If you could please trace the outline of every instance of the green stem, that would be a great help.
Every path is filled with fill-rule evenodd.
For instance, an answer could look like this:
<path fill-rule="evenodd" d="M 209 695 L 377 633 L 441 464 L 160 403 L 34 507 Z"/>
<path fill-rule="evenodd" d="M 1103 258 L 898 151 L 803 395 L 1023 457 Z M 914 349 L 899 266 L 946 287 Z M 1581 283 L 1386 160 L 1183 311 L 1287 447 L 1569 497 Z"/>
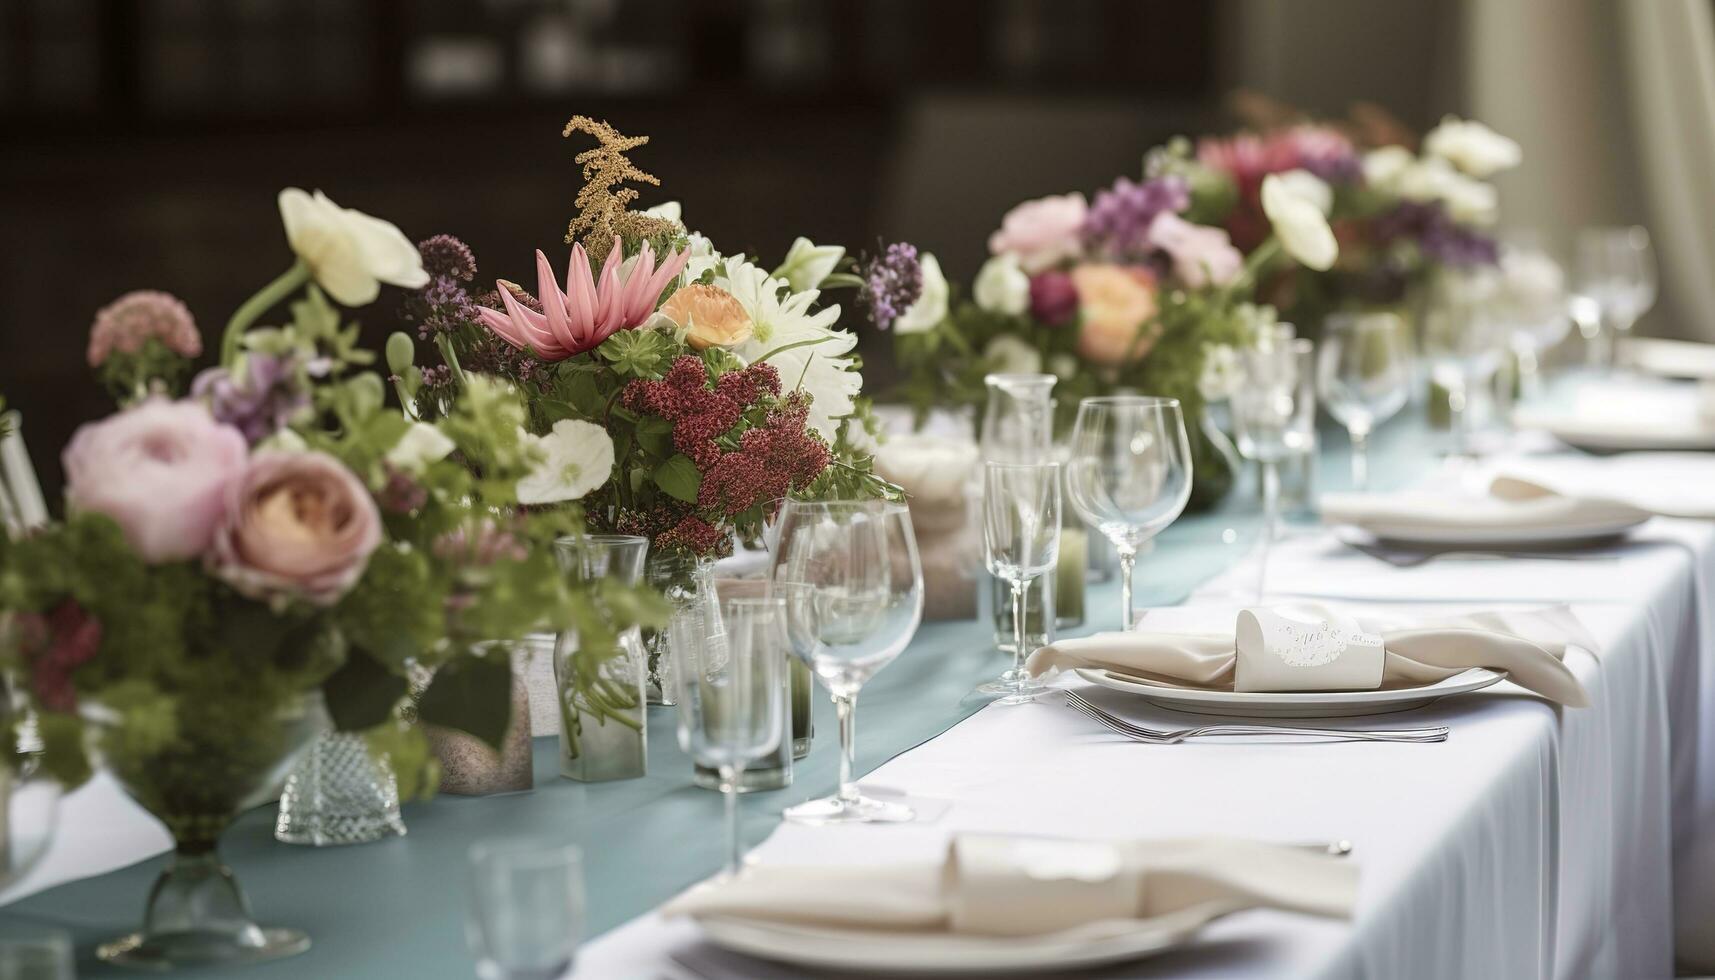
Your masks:
<path fill-rule="evenodd" d="M 1271 262 L 1281 253 L 1282 248 L 1277 236 L 1271 235 L 1248 256 L 1241 274 L 1227 288 L 1227 293 L 1231 295 L 1240 291 L 1252 289 L 1263 268 Z"/>
<path fill-rule="evenodd" d="M 465 385 L 465 378 L 450 335 L 444 332 L 437 335 L 436 343 L 445 363 L 449 368 L 456 384 L 462 389 Z"/>
<path fill-rule="evenodd" d="M 311 279 L 310 268 L 301 260 L 297 260 L 288 270 L 262 288 L 237 309 L 227 324 L 222 345 L 221 365 L 231 369 L 238 354 L 240 338 L 258 318 Z"/>
<path fill-rule="evenodd" d="M 943 322 L 943 333 L 960 351 L 964 355 L 968 357 L 975 356 L 974 350 L 967 339 L 962 336 L 952 319 L 949 318 Z"/>

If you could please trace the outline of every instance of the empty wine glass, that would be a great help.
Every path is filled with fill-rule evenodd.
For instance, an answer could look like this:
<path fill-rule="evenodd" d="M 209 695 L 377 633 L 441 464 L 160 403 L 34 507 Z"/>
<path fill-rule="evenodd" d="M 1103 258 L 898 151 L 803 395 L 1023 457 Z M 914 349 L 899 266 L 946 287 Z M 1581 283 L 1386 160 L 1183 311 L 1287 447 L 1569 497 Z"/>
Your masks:
<path fill-rule="evenodd" d="M 1242 350 L 1239 360 L 1243 383 L 1233 397 L 1233 418 L 1241 454 L 1259 463 L 1262 472 L 1264 517 L 1254 596 L 1259 601 L 1264 594 L 1268 559 L 1276 535 L 1280 508 L 1279 467 L 1285 461 L 1309 452 L 1313 444 L 1316 367 L 1312 342 L 1298 339 Z"/>
<path fill-rule="evenodd" d="M 985 562 L 990 573 L 1009 586 L 1013 600 L 1014 664 L 995 681 L 979 685 L 978 693 L 1000 695 L 999 704 L 1029 703 L 1044 687 L 1025 673 L 1026 640 L 1024 591 L 1031 580 L 1052 573 L 1058 560 L 1061 509 L 1059 464 L 1051 462 L 1005 463 L 986 462 L 982 510 Z"/>
<path fill-rule="evenodd" d="M 477 961 L 477 975 L 484 980 L 548 980 L 569 973 L 582 931 L 585 903 L 580 849 L 571 843 L 531 838 L 497 838 L 476 843 L 469 853 L 469 910 L 467 918 L 467 942 Z"/>
<path fill-rule="evenodd" d="M 1190 498 L 1192 467 L 1186 428 L 1180 404 L 1176 399 L 1141 396 L 1086 398 L 1080 403 L 1066 468 L 1066 491 L 1075 512 L 1112 542 L 1119 556 L 1122 588 L 1121 629 L 1131 628 L 1134 566 L 1139 548 L 1180 516 Z"/>
<path fill-rule="evenodd" d="M 809 823 L 910 821 L 915 816 L 909 806 L 863 797 L 853 777 L 856 698 L 863 684 L 904 650 L 919 627 L 923 606 L 922 570 L 908 508 L 902 503 L 875 500 L 810 502 L 789 500 L 782 505 L 770 559 L 770 580 L 786 603 L 789 640 L 794 654 L 805 660 L 830 695 L 840 721 L 840 790 L 833 796 L 788 808 L 787 819 Z"/>
<path fill-rule="evenodd" d="M 1579 232 L 1576 242 L 1574 291 L 1584 309 L 1597 316 L 1597 342 L 1590 347 L 1593 362 L 1610 367 L 1615 363 L 1619 339 L 1628 335 L 1640 317 L 1654 305 L 1657 288 L 1656 268 L 1650 237 L 1642 226 L 1585 228 Z"/>
<path fill-rule="evenodd" d="M 1408 399 L 1413 370 L 1410 338 L 1403 319 L 1392 313 L 1330 315 L 1325 324 L 1318 365 L 1318 390 L 1329 413 L 1346 427 L 1352 443 L 1352 478 L 1354 489 L 1365 490 L 1368 484 L 1367 439 L 1377 425 L 1397 415 Z"/>
<path fill-rule="evenodd" d="M 1506 339 L 1497 318 L 1496 298 L 1499 288 L 1498 277 L 1492 272 L 1446 273 L 1431 294 L 1423 320 L 1422 348 L 1434 382 L 1447 392 L 1452 438 L 1449 458 L 1460 459 L 1472 456 L 1470 441 L 1470 400 L 1472 391 L 1490 382 L 1498 368 Z"/>
<path fill-rule="evenodd" d="M 673 613 L 670 641 L 677 669 L 674 675 L 680 746 L 698 763 L 718 771 L 725 804 L 727 839 L 725 875 L 736 876 L 743 861 L 736 807 L 740 779 L 747 764 L 778 750 L 782 739 L 786 707 L 786 605 L 780 597 L 749 596 L 722 599 L 714 609 L 703 603 L 685 605 Z"/>
<path fill-rule="evenodd" d="M 1565 271 L 1552 252 L 1542 244 L 1541 236 L 1532 231 L 1511 232 L 1503 241 L 1500 256 L 1500 315 L 1509 330 L 1509 337 L 1518 371 L 1518 394 L 1526 398 L 1535 393 L 1540 383 L 1540 359 L 1542 354 L 1565 339 L 1570 332 L 1574 317 L 1570 315 Z"/>

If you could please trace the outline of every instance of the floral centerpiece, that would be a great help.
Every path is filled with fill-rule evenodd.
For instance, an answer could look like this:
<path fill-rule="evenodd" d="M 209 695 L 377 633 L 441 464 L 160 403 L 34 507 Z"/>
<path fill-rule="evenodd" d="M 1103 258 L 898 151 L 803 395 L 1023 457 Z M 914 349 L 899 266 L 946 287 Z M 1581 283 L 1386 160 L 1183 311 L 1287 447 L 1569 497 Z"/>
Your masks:
<path fill-rule="evenodd" d="M 602 583 L 574 588 L 541 543 L 579 526 L 575 511 L 535 513 L 516 508 L 552 463 L 518 432 L 527 415 L 519 393 L 500 380 L 468 378 L 464 397 L 431 422 L 385 406 L 386 384 L 334 302 L 362 306 L 377 297 L 381 283 L 417 288 L 427 282 L 417 251 L 393 225 L 292 188 L 280 194 L 280 209 L 297 263 L 230 320 L 221 364 L 200 374 L 182 401 L 167 396 L 200 343 L 185 305 L 162 293 L 132 294 L 100 312 L 91 335 L 91 360 L 129 407 L 79 429 L 63 453 L 67 509 L 63 520 L 0 544 L 0 614 L 7 671 L 36 716 L 47 766 L 70 783 L 88 774 L 87 748 L 175 837 L 177 854 L 154 891 L 146 930 L 102 948 L 104 958 L 155 965 L 264 958 L 298 951 L 308 944 L 299 932 L 258 929 L 213 848 L 232 815 L 263 798 L 300 746 L 326 726 L 366 733 L 391 759 L 406 796 L 434 792 L 435 771 L 418 729 L 400 721 L 410 667 L 436 671 L 414 706 L 421 720 L 460 729 L 498 746 L 509 723 L 511 660 L 494 648 L 540 626 L 612 633 L 612 607 L 646 618 L 657 611 L 643 594 L 595 609 Z M 285 303 L 275 326 L 251 327 Z"/>
<path fill-rule="evenodd" d="M 1202 421 L 1205 400 L 1225 396 L 1233 347 L 1249 343 L 1273 311 L 1250 303 L 1260 275 L 1281 261 L 1325 271 L 1335 261 L 1338 245 L 1311 188 L 1287 175 L 1273 175 L 1257 187 L 1264 218 L 1260 236 L 1242 246 L 1219 221 L 1228 190 L 1186 154 L 1166 147 L 1149 155 L 1142 181 L 1123 177 L 1090 199 L 1078 192 L 1029 201 L 1011 210 L 988 242 L 991 256 L 975 278 L 968 298 L 952 303 L 948 285 L 932 255 L 918 261 L 920 288 L 905 306 L 899 296 L 870 303 L 878 326 L 894 331 L 897 356 L 907 376 L 901 392 L 923 418 L 931 408 L 948 404 L 976 409 L 985 399 L 984 377 L 993 372 L 1049 372 L 1056 376 L 1057 423 L 1064 433 L 1082 398 L 1128 390 L 1180 399 L 1191 431 L 1196 472 L 1192 506 L 1208 506 L 1231 485 L 1231 463 Z M 914 278 L 897 270 L 907 259 L 896 247 L 868 270 L 872 292 L 886 293 L 890 283 Z"/>

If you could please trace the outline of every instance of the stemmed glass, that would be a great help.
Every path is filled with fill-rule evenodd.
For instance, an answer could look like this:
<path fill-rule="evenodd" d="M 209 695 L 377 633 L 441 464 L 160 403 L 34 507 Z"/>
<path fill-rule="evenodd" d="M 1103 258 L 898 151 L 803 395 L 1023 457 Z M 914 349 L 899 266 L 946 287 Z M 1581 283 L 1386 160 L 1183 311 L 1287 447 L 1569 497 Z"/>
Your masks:
<path fill-rule="evenodd" d="M 902 653 L 918 629 L 923 609 L 922 571 L 908 508 L 902 503 L 875 500 L 808 502 L 787 499 L 779 515 L 770 560 L 770 577 L 776 593 L 786 601 L 788 636 L 793 654 L 807 663 L 829 693 L 839 718 L 841 750 L 839 791 L 833 796 L 787 808 L 786 819 L 807 823 L 904 822 L 915 817 L 909 806 L 864 797 L 853 779 L 855 702 L 863 683 Z"/>
<path fill-rule="evenodd" d="M 1642 226 L 1586 228 L 1579 232 L 1576 243 L 1574 290 L 1577 298 L 1575 309 L 1584 309 L 1586 322 L 1594 314 L 1596 330 L 1592 340 L 1599 338 L 1604 342 L 1590 346 L 1592 361 L 1611 367 L 1615 362 L 1619 338 L 1627 336 L 1639 318 L 1653 306 L 1657 289 L 1656 268 L 1649 234 Z M 1611 333 L 1600 331 L 1604 323 Z"/>
<path fill-rule="evenodd" d="M 1263 485 L 1264 525 L 1258 560 L 1255 597 L 1259 602 L 1264 593 L 1268 559 L 1277 531 L 1280 507 L 1279 466 L 1284 461 L 1311 450 L 1314 432 L 1316 364 L 1313 345 L 1309 340 L 1297 339 L 1244 350 L 1239 354 L 1243 383 L 1233 397 L 1233 418 L 1241 454 L 1260 463 Z"/>
<path fill-rule="evenodd" d="M 467 942 L 477 961 L 477 975 L 484 980 L 537 980 L 569 974 L 581 933 L 585 902 L 580 848 L 568 843 L 533 839 L 497 838 L 476 843 L 469 852 L 469 909 L 467 919 Z"/>
<path fill-rule="evenodd" d="M 1498 368 L 1504 340 L 1497 319 L 1494 299 L 1499 284 L 1492 273 L 1449 274 L 1434 290 L 1423 320 L 1423 349 L 1433 380 L 1447 392 L 1452 435 L 1451 459 L 1471 457 L 1469 408 L 1471 392 L 1489 383 Z"/>
<path fill-rule="evenodd" d="M 721 600 L 717 610 L 704 603 L 690 604 L 675 611 L 671 624 L 670 641 L 677 671 L 674 676 L 680 746 L 698 763 L 718 771 L 725 804 L 727 839 L 726 876 L 736 876 L 742 865 L 742 849 L 735 804 L 745 765 L 779 749 L 785 718 L 786 605 L 780 597 L 740 597 Z"/>
<path fill-rule="evenodd" d="M 1044 688 L 1024 672 L 1026 640 L 1024 592 L 1030 581 L 1053 572 L 1058 560 L 1061 508 L 1059 464 L 1052 462 L 1010 463 L 986 462 L 982 511 L 986 566 L 992 575 L 1008 584 L 1013 598 L 1014 664 L 995 681 L 979 685 L 978 693 L 1001 695 L 997 703 L 1011 705 L 1033 701 Z"/>
<path fill-rule="evenodd" d="M 1540 381 L 1540 355 L 1565 339 L 1575 318 L 1569 311 L 1565 270 L 1535 232 L 1524 231 L 1509 234 L 1503 242 L 1500 257 L 1501 283 L 1501 309 L 1510 333 L 1509 339 L 1518 369 L 1518 395 L 1527 398 L 1535 393 Z"/>
<path fill-rule="evenodd" d="M 1318 390 L 1329 413 L 1346 427 L 1352 443 L 1352 479 L 1355 490 L 1367 490 L 1368 478 L 1367 439 L 1375 427 L 1396 415 L 1407 401 L 1413 372 L 1411 342 L 1403 319 L 1392 313 L 1330 315 L 1325 324 L 1317 372 Z"/>
<path fill-rule="evenodd" d="M 1130 629 L 1133 606 L 1133 570 L 1139 548 L 1179 517 L 1188 502 L 1192 483 L 1192 467 L 1186 428 L 1180 404 L 1176 399 L 1141 396 L 1114 396 L 1084 399 L 1079 407 L 1066 468 L 1066 490 L 1073 508 L 1084 521 L 1102 532 L 1113 544 L 1119 556 L 1122 588 L 1121 629 Z"/>

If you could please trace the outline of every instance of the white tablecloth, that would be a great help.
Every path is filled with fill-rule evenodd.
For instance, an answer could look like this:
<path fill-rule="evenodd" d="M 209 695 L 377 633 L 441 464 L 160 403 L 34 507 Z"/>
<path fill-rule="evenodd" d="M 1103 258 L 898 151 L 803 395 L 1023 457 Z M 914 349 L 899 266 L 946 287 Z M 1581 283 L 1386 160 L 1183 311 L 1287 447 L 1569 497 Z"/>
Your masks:
<path fill-rule="evenodd" d="M 1575 649 L 1568 661 L 1593 698 L 1588 709 L 1557 709 L 1509 685 L 1375 724 L 1448 723 L 1453 736 L 1439 745 L 1192 744 L 1156 747 L 1120 741 L 1054 699 L 1022 707 L 990 706 L 946 734 L 876 769 L 865 784 L 951 801 L 945 815 L 930 825 L 835 828 L 780 827 L 752 856 L 779 862 L 879 861 L 938 853 L 951 833 L 970 830 L 1100 837 L 1141 837 L 1220 833 L 1296 842 L 1349 838 L 1362 869 L 1360 909 L 1350 924 L 1257 911 L 1212 925 L 1195 947 L 1113 971 L 1114 976 L 1469 977 L 1656 977 L 1673 975 L 1675 868 L 1679 868 L 1682 949 L 1708 944 L 1711 878 L 1695 834 L 1715 822 L 1715 664 L 1715 628 L 1707 589 L 1715 553 L 1715 525 L 1658 519 L 1598 561 L 1440 561 L 1403 571 L 1308 535 L 1283 545 L 1270 574 L 1271 592 L 1365 599 L 1381 607 L 1428 599 L 1443 607 L 1567 601 L 1603 647 L 1599 656 Z M 580 955 L 579 977 L 742 977 L 802 975 L 722 953 L 698 940 L 695 927 L 649 914 L 590 943 Z M 1625 459 L 1556 461 L 1560 473 L 1623 486 Z M 1171 723 L 1181 717 L 1093 688 L 1091 695 L 1129 716 Z M 1715 457 L 1702 457 L 1682 477 L 1715 489 Z M 1214 593 L 1249 586 L 1249 572 L 1239 569 L 1206 587 Z"/>

